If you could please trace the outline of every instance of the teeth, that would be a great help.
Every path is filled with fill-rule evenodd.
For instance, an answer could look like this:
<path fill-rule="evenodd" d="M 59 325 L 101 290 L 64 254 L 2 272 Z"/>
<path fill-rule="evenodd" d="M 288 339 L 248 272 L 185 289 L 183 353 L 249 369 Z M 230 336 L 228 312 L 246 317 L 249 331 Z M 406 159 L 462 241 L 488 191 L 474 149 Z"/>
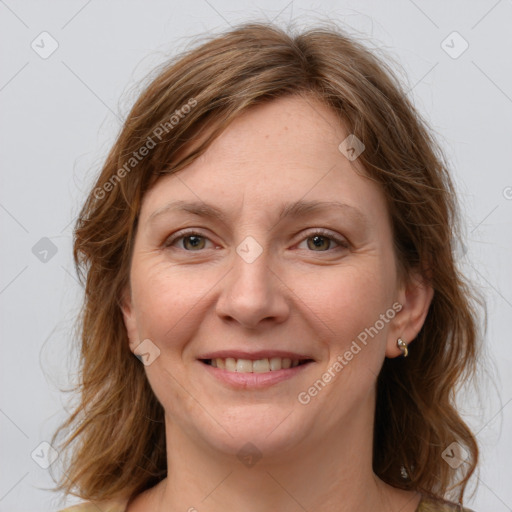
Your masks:
<path fill-rule="evenodd" d="M 212 366 L 232 372 L 247 373 L 260 373 L 272 371 L 276 371 L 295 367 L 299 365 L 299 360 L 292 360 L 289 358 L 271 357 L 273 358 L 267 358 L 255 360 L 228 358 L 218 358 L 210 360 Z"/>
<path fill-rule="evenodd" d="M 235 372 L 237 367 L 237 361 L 233 358 L 226 358 L 225 361 L 225 370 L 233 372 Z M 217 363 L 218 365 L 218 361 L 223 359 L 216 358 Z"/>
<path fill-rule="evenodd" d="M 262 359 L 260 360 L 256 360 L 252 362 L 252 371 L 256 373 L 269 372 L 270 370 L 270 366 L 269 359 Z M 250 368 L 249 366 L 249 370 L 250 372 Z"/>
<path fill-rule="evenodd" d="M 236 363 L 236 371 L 239 372 L 252 372 L 253 370 L 253 364 L 251 360 L 239 359 L 238 359 Z"/>

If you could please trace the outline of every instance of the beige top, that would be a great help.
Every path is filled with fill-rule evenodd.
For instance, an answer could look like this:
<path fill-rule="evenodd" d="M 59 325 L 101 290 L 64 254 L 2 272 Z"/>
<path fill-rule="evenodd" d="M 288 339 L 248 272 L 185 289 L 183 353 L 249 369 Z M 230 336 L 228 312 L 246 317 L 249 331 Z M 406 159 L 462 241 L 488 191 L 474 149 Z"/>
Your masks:
<path fill-rule="evenodd" d="M 125 512 L 129 500 L 121 501 L 95 502 L 97 503 L 87 502 L 64 509 L 58 512 Z M 437 500 L 429 497 L 423 496 L 415 512 L 474 512 L 474 511 L 451 502 L 441 500 Z"/>

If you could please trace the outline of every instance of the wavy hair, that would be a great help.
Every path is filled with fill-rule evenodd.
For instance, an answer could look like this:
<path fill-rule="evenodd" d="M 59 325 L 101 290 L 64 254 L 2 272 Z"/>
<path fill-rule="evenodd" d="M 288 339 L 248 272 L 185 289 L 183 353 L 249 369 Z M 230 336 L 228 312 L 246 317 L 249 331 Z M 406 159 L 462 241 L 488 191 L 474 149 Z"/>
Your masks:
<path fill-rule="evenodd" d="M 363 142 L 366 150 L 358 157 L 368 176 L 381 186 L 391 215 L 395 252 L 401 275 L 406 280 L 414 269 L 420 269 L 435 291 L 426 320 L 407 358 L 385 359 L 377 381 L 372 468 L 378 477 L 395 487 L 442 497 L 455 490 L 460 500 L 479 459 L 475 437 L 456 409 L 455 392 L 460 385 L 474 379 L 480 339 L 477 298 L 457 266 L 455 244 L 459 231 L 459 214 L 453 185 L 442 150 L 390 66 L 372 50 L 337 27 L 323 26 L 294 34 L 267 23 L 246 23 L 191 48 L 159 67 L 133 106 L 80 213 L 74 232 L 74 261 L 85 291 L 78 323 L 80 334 L 79 380 L 73 390 L 80 401 L 54 434 L 52 445 L 64 434 L 59 450 L 68 455 L 57 490 L 89 500 L 127 499 L 155 485 L 167 475 L 164 413 L 147 380 L 143 366 L 131 352 L 120 306 L 122 292 L 129 284 L 130 261 L 142 197 L 160 176 L 179 171 L 200 156 L 229 123 L 256 105 L 291 94 L 320 100 L 336 113 L 343 125 Z M 456 471 L 443 460 L 443 452 L 455 441 L 468 453 L 464 462 Z M 199 140 L 202 135 L 209 136 L 191 149 L 190 142 Z"/>

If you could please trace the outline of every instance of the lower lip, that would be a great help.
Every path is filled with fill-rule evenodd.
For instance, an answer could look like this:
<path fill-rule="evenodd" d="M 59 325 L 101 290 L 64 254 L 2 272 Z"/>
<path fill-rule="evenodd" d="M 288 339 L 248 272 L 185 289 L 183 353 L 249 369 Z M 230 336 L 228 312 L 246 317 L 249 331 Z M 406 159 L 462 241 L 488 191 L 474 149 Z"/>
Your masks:
<path fill-rule="evenodd" d="M 253 373 L 233 372 L 224 370 L 199 361 L 203 368 L 220 381 L 239 389 L 255 389 L 268 387 L 286 380 L 298 375 L 312 364 L 312 361 L 292 368 L 258 373 Z"/>

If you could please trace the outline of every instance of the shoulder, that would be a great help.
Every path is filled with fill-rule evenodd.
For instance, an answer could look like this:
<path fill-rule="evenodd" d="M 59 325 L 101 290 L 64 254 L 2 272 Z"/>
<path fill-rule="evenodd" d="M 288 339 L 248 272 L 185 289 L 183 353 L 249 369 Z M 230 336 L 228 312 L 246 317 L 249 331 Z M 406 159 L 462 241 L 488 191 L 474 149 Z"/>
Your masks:
<path fill-rule="evenodd" d="M 437 498 L 427 496 L 423 496 L 417 508 L 416 512 L 475 512 L 472 510 L 455 503 Z"/>
<path fill-rule="evenodd" d="M 101 509 L 101 512 L 125 512 L 127 504 L 127 502 L 113 501 L 104 501 L 102 502 L 86 502 L 63 509 L 57 512 L 97 512 Z"/>

